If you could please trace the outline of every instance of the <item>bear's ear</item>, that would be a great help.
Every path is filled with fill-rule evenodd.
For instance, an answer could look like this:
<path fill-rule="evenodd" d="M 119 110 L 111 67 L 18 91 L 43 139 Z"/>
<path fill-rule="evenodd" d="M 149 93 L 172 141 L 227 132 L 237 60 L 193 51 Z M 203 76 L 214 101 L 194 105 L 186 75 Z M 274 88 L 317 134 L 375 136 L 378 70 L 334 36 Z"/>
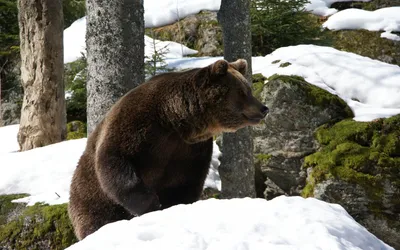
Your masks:
<path fill-rule="evenodd" d="M 239 59 L 234 62 L 233 62 L 229 64 L 243 75 L 245 75 L 247 72 L 248 65 L 246 60 L 244 59 Z"/>
<path fill-rule="evenodd" d="M 219 60 L 214 63 L 215 64 L 210 65 L 211 69 L 211 74 L 217 76 L 223 76 L 227 74 L 227 72 L 229 64 L 226 60 Z"/>

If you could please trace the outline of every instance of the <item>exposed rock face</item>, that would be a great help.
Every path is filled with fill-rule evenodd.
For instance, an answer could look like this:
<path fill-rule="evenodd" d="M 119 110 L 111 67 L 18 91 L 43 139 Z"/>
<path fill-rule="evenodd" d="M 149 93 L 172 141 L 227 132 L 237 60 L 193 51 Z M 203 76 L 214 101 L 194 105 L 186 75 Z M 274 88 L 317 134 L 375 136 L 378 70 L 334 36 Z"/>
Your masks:
<path fill-rule="evenodd" d="M 270 113 L 263 124 L 253 129 L 256 171 L 256 176 L 258 196 L 270 199 L 280 195 L 301 195 L 305 197 L 314 197 L 328 202 L 340 204 L 357 221 L 378 237 L 396 249 L 400 248 L 400 115 L 385 119 L 380 119 L 369 122 L 357 122 L 351 119 L 353 115 L 346 103 L 336 96 L 310 85 L 298 77 L 274 76 L 266 83 L 258 76 L 253 84 L 255 93 L 270 109 Z"/>
<path fill-rule="evenodd" d="M 400 192 L 399 188 L 394 186 L 391 182 L 385 180 L 382 197 L 382 203 L 377 202 L 375 199 L 369 197 L 367 190 L 360 185 L 339 180 L 328 180 L 316 185 L 314 191 L 314 197 L 331 203 L 337 203 L 343 206 L 350 215 L 358 222 L 368 229 L 372 233 L 382 240 L 396 249 L 400 249 L 400 213 L 399 204 L 393 204 L 394 199 L 400 200 L 399 196 Z"/>
<path fill-rule="evenodd" d="M 217 20 L 217 13 L 215 12 L 204 11 L 198 14 L 188 16 L 176 23 L 162 27 L 153 29 L 154 30 L 146 29 L 146 34 L 157 39 L 164 40 L 174 41 L 199 51 L 198 56 L 219 56 L 223 54 L 222 37 L 222 31 Z"/>
<path fill-rule="evenodd" d="M 318 128 L 315 135 L 321 146 L 319 151 L 305 158 L 304 165 L 308 173 L 307 185 L 303 192 L 304 196 L 312 196 L 325 201 L 341 204 L 357 221 L 378 237 L 394 247 L 400 249 L 400 128 L 400 115 L 385 119 L 379 119 L 372 122 L 358 122 L 351 120 L 345 120 L 331 126 L 327 125 Z"/>
<path fill-rule="evenodd" d="M 256 169 L 256 181 L 257 195 L 269 199 L 283 194 L 290 195 L 299 195 L 306 182 L 306 172 L 301 168 L 304 157 L 316 151 L 319 145 L 314 139 L 313 134 L 316 128 L 325 123 L 346 118 L 353 117 L 353 113 L 344 101 L 333 95 L 306 82 L 302 78 L 294 76 L 272 76 L 265 85 L 262 81 L 253 84 L 255 94 L 259 96 L 260 100 L 270 108 L 270 112 L 264 123 L 254 128 L 254 150 Z"/>

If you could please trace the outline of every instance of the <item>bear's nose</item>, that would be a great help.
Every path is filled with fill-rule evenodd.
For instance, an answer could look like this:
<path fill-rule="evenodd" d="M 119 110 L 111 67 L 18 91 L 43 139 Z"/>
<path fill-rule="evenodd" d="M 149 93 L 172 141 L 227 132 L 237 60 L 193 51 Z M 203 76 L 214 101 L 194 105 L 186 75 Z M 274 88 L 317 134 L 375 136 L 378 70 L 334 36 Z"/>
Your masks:
<path fill-rule="evenodd" d="M 269 110 L 270 109 L 266 106 L 262 106 L 260 112 L 261 110 L 261 112 L 264 116 L 264 117 L 268 114 Z"/>

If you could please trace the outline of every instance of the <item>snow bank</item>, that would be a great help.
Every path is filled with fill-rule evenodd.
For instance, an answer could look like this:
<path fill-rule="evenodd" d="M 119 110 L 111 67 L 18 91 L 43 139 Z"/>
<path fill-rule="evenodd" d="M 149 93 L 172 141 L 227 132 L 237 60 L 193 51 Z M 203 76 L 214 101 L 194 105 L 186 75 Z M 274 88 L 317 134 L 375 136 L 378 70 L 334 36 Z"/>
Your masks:
<path fill-rule="evenodd" d="M 37 202 L 45 202 L 51 204 L 59 204 L 68 202 L 69 196 L 69 188 L 73 172 L 82 153 L 86 144 L 86 139 L 81 139 L 67 141 L 23 152 L 3 154 L 1 154 L 0 183 L 0 194 L 29 193 L 31 196 L 17 200 L 21 202 L 28 202 L 28 205 L 33 205 Z M 2 136 L 0 145 L 12 143 L 17 139 L 4 141 Z M 1 127 L 0 131 L 9 129 L 6 127 Z"/>
<path fill-rule="evenodd" d="M 155 50 L 158 51 L 163 50 L 165 47 L 166 51 L 165 58 L 181 58 L 186 55 L 196 54 L 198 51 L 189 48 L 179 43 L 174 42 L 170 41 L 162 41 L 155 39 L 154 38 L 154 42 L 152 38 L 145 36 L 145 55 L 149 57 L 153 55 Z"/>
<path fill-rule="evenodd" d="M 144 7 L 145 11 L 144 15 L 146 28 L 158 27 L 173 23 L 178 20 L 186 17 L 186 16 L 198 13 L 203 10 L 218 11 L 220 7 L 221 0 L 167 0 L 163 1 L 155 0 L 144 0 Z M 80 57 L 82 53 L 86 54 L 85 47 L 86 21 L 86 17 L 82 17 L 73 23 L 71 26 L 64 30 L 64 63 L 68 63 L 76 60 Z M 304 7 L 309 11 L 317 15 L 323 15 L 321 16 L 331 15 L 337 12 L 337 10 L 329 8 L 330 5 L 335 2 L 341 2 L 352 1 L 350 0 L 312 0 Z M 188 55 L 197 53 L 197 51 L 189 49 L 186 46 L 171 42 L 168 46 L 170 53 L 165 57 L 170 58 L 179 58 Z M 145 36 L 146 51 L 146 55 L 150 56 L 148 48 L 152 48 L 150 43 L 148 43 L 149 38 Z M 367 2 L 368 0 L 360 0 Z"/>
<path fill-rule="evenodd" d="M 274 74 L 295 75 L 304 77 L 306 81 L 341 97 L 351 108 L 355 114 L 355 120 L 360 121 L 370 121 L 377 118 L 388 117 L 400 113 L 400 66 L 388 64 L 352 53 L 340 51 L 333 48 L 313 45 L 299 45 L 297 46 L 283 47 L 264 57 L 253 57 L 252 62 L 253 74 L 261 73 L 268 78 Z M 204 57 L 206 58 L 188 58 L 167 60 L 168 64 L 178 69 L 194 67 L 203 67 L 221 58 Z M 291 65 L 284 67 L 280 67 L 281 63 L 290 62 Z"/>
<path fill-rule="evenodd" d="M 337 9 L 333 8 L 329 8 L 331 5 L 332 4 L 336 2 L 350 2 L 354 0 L 310 0 L 308 4 L 306 4 L 305 9 L 309 11 L 316 15 L 323 16 L 328 16 L 333 14 L 337 12 Z M 361 2 L 368 2 L 371 0 L 358 0 Z"/>
<path fill-rule="evenodd" d="M 164 1 L 156 0 L 144 0 L 144 11 L 145 25 L 147 28 L 164 26 L 172 23 L 187 16 L 199 13 L 202 10 L 217 11 L 219 10 L 221 1 L 219 0 L 162 0 Z"/>
<path fill-rule="evenodd" d="M 44 202 L 50 204 L 59 204 L 68 202 L 71 179 L 80 157 L 85 149 L 86 143 L 86 139 L 71 140 L 23 152 L 14 152 L 20 149 L 17 142 L 18 125 L 0 127 L 0 157 L 1 161 L 0 174 L 0 194 L 6 194 L 27 193 L 32 196 L 16 200 L 16 202 L 25 202 L 29 205 L 33 205 L 37 202 Z M 221 190 L 221 183 L 217 167 L 221 164 L 218 158 L 221 154 L 217 144 L 214 142 L 213 154 L 209 172 L 204 187 L 208 187 Z"/>
<path fill-rule="evenodd" d="M 64 63 L 72 62 L 76 60 L 82 56 L 82 54 L 86 55 L 86 45 L 85 41 L 86 25 L 86 17 L 83 17 L 74 22 L 71 26 L 64 30 Z M 189 48 L 181 44 L 174 42 L 165 41 L 163 42 L 156 39 L 155 42 L 157 50 L 165 47 L 168 51 L 165 56 L 167 58 L 180 58 L 186 55 L 196 54 L 197 51 Z M 145 55 L 151 57 L 154 51 L 153 39 L 145 35 Z"/>
<path fill-rule="evenodd" d="M 212 250 L 216 249 L 233 250 L 241 249 L 262 250 L 268 249 L 281 250 L 317 250 L 321 249 L 338 250 L 394 250 L 370 233 L 353 219 L 340 205 L 326 203 L 312 198 L 290 197 L 281 196 L 269 201 L 246 198 L 242 199 L 220 200 L 211 199 L 188 205 L 178 205 L 165 210 L 149 213 L 129 221 L 125 220 L 106 225 L 80 242 L 66 249 L 71 250 L 107 249 L 112 250 L 133 248 L 144 250 L 162 249 L 187 250 Z"/>
<path fill-rule="evenodd" d="M 363 29 L 371 31 L 385 31 L 382 36 L 383 37 L 394 40 L 400 40 L 400 36 L 390 33 L 396 31 L 400 31 L 400 7 L 387 7 L 389 8 L 384 8 L 373 11 L 369 11 L 357 9 L 347 9 L 339 12 L 331 16 L 322 26 L 332 30 L 357 29 Z"/>
<path fill-rule="evenodd" d="M 17 140 L 17 136 L 19 128 L 19 124 L 15 125 L 11 125 L 2 127 L 0 127 L 0 159 L 2 159 L 2 154 L 5 153 L 9 153 L 19 151 L 19 145 Z"/>

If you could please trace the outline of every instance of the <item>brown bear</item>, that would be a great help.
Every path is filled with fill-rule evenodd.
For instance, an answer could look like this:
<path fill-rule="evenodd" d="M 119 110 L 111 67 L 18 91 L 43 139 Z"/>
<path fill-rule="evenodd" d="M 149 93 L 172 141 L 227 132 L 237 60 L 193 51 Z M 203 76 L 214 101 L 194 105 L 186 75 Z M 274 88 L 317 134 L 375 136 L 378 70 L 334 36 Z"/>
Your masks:
<path fill-rule="evenodd" d="M 243 75 L 247 72 L 247 63 L 243 58 L 231 63 L 221 59 L 206 67 L 180 72 L 165 73 L 154 77 L 127 93 L 112 107 L 87 140 L 86 148 L 73 175 L 70 192 L 69 213 L 77 238 L 81 240 L 107 223 L 128 219 L 153 211 L 167 208 L 179 204 L 193 203 L 199 199 L 209 169 L 213 148 L 213 136 L 222 132 L 233 132 L 246 126 L 258 124 L 267 114 L 268 108 L 253 97 L 249 84 Z"/>

